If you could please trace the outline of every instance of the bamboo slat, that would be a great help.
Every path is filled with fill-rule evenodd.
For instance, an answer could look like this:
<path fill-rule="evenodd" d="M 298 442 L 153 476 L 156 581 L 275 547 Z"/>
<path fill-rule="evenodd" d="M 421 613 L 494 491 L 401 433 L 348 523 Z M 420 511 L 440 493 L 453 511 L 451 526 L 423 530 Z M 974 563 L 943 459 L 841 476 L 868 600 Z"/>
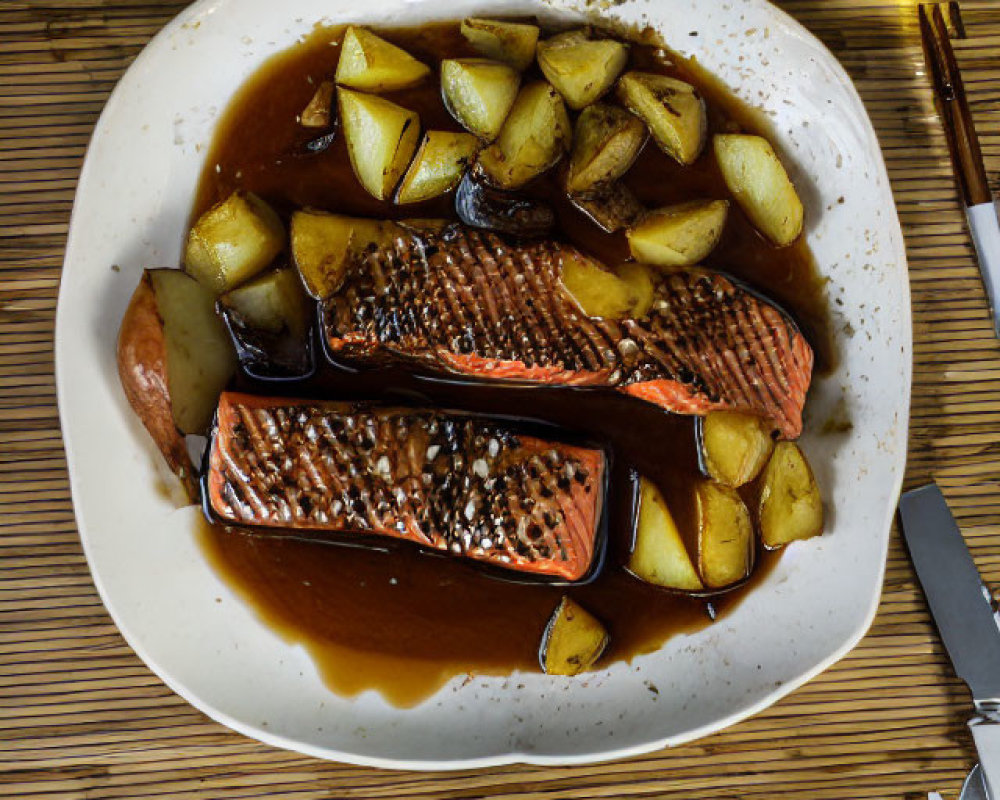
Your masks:
<path fill-rule="evenodd" d="M 380 771 L 318 761 L 255 743 L 208 720 L 169 691 L 125 645 L 97 597 L 76 535 L 57 418 L 52 370 L 52 331 L 61 262 L 75 184 L 90 131 L 114 83 L 150 37 L 184 5 L 183 0 L 5 0 L 0 7 L 0 615 L 0 796 L 23 798 L 331 798 L 493 798 L 499 800 L 582 798 L 850 798 L 923 797 L 932 788 L 954 797 L 975 755 L 965 725 L 969 707 L 967 691 L 951 672 L 897 533 L 893 535 L 882 603 L 870 634 L 841 663 L 773 707 L 736 727 L 686 746 L 616 763 L 568 768 L 519 767 L 437 774 Z M 907 486 L 935 477 L 948 497 L 986 579 L 1000 585 L 1000 347 L 993 337 L 940 127 L 925 77 L 913 3 L 906 0 L 786 0 L 780 4 L 826 42 L 851 74 L 872 118 L 883 148 L 907 242 L 914 304 L 915 382 Z M 967 38 L 956 43 L 994 194 L 1000 183 L 1000 10 L 995 0 L 962 0 Z"/>

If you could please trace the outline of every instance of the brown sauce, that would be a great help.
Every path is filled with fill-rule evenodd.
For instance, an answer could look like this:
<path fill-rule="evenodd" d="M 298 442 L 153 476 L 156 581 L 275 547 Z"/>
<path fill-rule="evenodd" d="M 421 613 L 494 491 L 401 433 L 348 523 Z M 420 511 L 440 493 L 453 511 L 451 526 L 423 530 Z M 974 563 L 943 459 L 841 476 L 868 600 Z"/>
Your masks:
<path fill-rule="evenodd" d="M 273 384 L 239 376 L 241 388 L 260 394 L 337 399 L 355 398 L 460 410 L 548 423 L 607 447 L 612 456 L 605 567 L 592 583 L 567 589 L 497 579 L 468 564 L 399 543 L 375 550 L 241 533 L 205 524 L 201 542 L 213 565 L 272 628 L 308 649 L 328 686 L 347 696 L 372 687 L 400 706 L 420 701 L 454 675 L 468 673 L 505 675 L 514 670 L 539 670 L 537 650 L 542 630 L 562 594 L 567 592 L 605 623 L 612 639 L 601 665 L 657 649 L 670 635 L 699 628 L 730 609 L 771 569 L 778 556 L 761 551 L 753 577 L 741 587 L 710 600 L 678 596 L 632 579 L 621 566 L 631 548 L 636 474 L 647 476 L 660 487 L 685 537 L 693 538 L 691 487 L 699 477 L 693 421 L 616 394 L 560 389 L 461 385 L 393 368 L 359 373 L 324 364 L 311 379 Z M 305 145 L 324 133 L 300 128 L 295 119 L 322 80 L 332 78 L 342 30 L 327 28 L 267 62 L 237 94 L 220 122 L 200 183 L 192 219 L 237 187 L 258 193 L 284 215 L 304 206 L 375 218 L 436 217 L 455 219 L 451 193 L 420 205 L 396 206 L 373 199 L 355 181 L 341 131 L 326 150 L 312 154 Z M 818 370 L 834 365 L 823 285 L 804 240 L 781 250 L 764 241 L 734 204 L 721 243 L 705 263 L 739 277 L 779 302 L 795 317 L 816 349 Z M 710 147 L 694 166 L 682 168 L 648 143 L 626 181 L 645 204 L 657 206 L 695 197 L 728 197 Z M 674 75 L 699 86 L 709 106 L 709 132 L 732 130 L 767 133 L 757 113 L 741 104 L 710 78 L 674 57 L 667 65 L 653 45 L 633 45 L 631 67 Z M 604 234 L 566 200 L 554 173 L 536 180 L 529 189 L 556 207 L 558 235 L 611 264 L 628 257 L 624 237 Z M 446 57 L 473 55 L 453 22 L 379 33 L 431 65 Z M 424 128 L 459 130 L 441 102 L 436 79 L 387 97 L 419 112 Z"/>

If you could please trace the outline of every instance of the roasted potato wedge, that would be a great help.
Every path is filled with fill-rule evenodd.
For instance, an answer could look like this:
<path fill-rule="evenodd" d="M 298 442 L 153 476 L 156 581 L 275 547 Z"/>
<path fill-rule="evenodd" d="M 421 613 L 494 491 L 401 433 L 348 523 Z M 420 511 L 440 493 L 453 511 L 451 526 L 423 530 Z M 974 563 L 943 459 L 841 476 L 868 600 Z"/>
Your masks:
<path fill-rule="evenodd" d="M 418 114 L 379 97 L 340 88 L 338 92 L 341 119 L 353 170 L 362 186 L 372 195 L 381 201 L 389 198 L 413 157 L 420 135 L 420 122 Z"/>
<path fill-rule="evenodd" d="M 784 441 L 778 443 L 764 473 L 758 511 L 761 537 L 765 546 L 774 549 L 779 548 L 792 541 L 811 538 L 823 533 L 824 521 L 823 505 L 818 486 L 811 469 L 804 455 L 795 443 Z"/>
<path fill-rule="evenodd" d="M 539 652 L 540 662 L 545 674 L 572 676 L 591 668 L 605 649 L 609 640 L 606 629 L 596 618 L 569 597 L 564 596 L 551 617 L 544 631 Z"/>
<path fill-rule="evenodd" d="M 784 167 L 768 141 L 761 136 L 742 134 L 720 134 L 713 137 L 713 149 L 726 185 L 756 228 L 777 246 L 787 246 L 798 238 L 803 228 L 804 210 L 800 199 Z"/>
<path fill-rule="evenodd" d="M 563 256 L 561 281 L 587 316 L 614 319 L 623 319 L 628 317 L 636 301 L 635 293 L 632 287 L 613 272 L 598 262 L 580 253 L 569 252 Z"/>
<path fill-rule="evenodd" d="M 235 369 L 235 355 L 224 325 L 215 313 L 213 294 L 180 269 L 145 270 L 123 319 L 118 338 L 117 363 L 120 379 L 128 401 L 192 499 L 198 496 L 197 480 L 183 436 L 187 433 L 204 434 L 210 423 L 219 395 Z"/>
<path fill-rule="evenodd" d="M 247 324 L 264 331 L 278 333 L 285 331 L 298 338 L 304 337 L 308 324 L 308 302 L 296 270 L 291 267 L 283 267 L 264 274 L 247 283 L 221 296 L 217 301 L 222 308 L 237 313 Z"/>
<path fill-rule="evenodd" d="M 563 256 L 561 281 L 586 315 L 611 319 L 621 319 L 644 316 L 652 305 L 653 295 L 653 283 L 648 271 L 642 265 L 624 264 L 614 271 L 579 252 L 569 252 Z"/>
<path fill-rule="evenodd" d="M 622 76 L 618 83 L 617 94 L 622 103 L 646 122 L 655 141 L 669 155 L 682 164 L 692 164 L 699 156 L 704 145 L 707 127 L 707 117 L 704 101 L 693 86 L 682 81 L 662 75 L 632 71 Z"/>
<path fill-rule="evenodd" d="M 648 314 L 653 305 L 655 293 L 655 283 L 649 267 L 645 265 L 633 262 L 627 262 L 616 268 L 616 275 L 629 286 L 632 303 L 628 313 L 629 318 L 640 319 Z"/>
<path fill-rule="evenodd" d="M 189 274 L 214 293 L 219 294 L 244 282 L 267 267 L 284 247 L 286 234 L 278 215 L 262 200 L 252 193 L 237 191 L 201 215 L 189 232 L 184 257 L 184 268 Z"/>
<path fill-rule="evenodd" d="M 614 182 L 590 192 L 569 195 L 569 199 L 575 207 L 585 214 L 597 225 L 608 233 L 615 233 L 631 225 L 644 214 L 646 210 L 631 190 L 624 183 Z"/>
<path fill-rule="evenodd" d="M 707 588 L 720 589 L 740 582 L 749 575 L 753 562 L 753 528 L 749 512 L 735 489 L 710 481 L 704 481 L 696 488 L 696 499 L 698 534 L 698 567 L 701 578 Z"/>
<path fill-rule="evenodd" d="M 774 448 L 773 426 L 760 416 L 732 411 L 714 411 L 698 419 L 697 432 L 702 469 L 709 476 L 720 483 L 735 488 L 745 485 L 756 478 L 767 463 Z"/>
<path fill-rule="evenodd" d="M 292 267 L 284 267 L 266 273 L 219 297 L 218 304 L 236 344 L 239 361 L 250 374 L 267 377 L 285 377 L 302 375 L 308 372 L 311 365 L 308 336 L 310 304 L 305 294 L 297 271 Z"/>
<path fill-rule="evenodd" d="M 198 484 L 195 471 L 182 434 L 174 420 L 167 369 L 167 351 L 163 320 L 159 312 L 149 270 L 143 275 L 132 297 L 121 324 L 117 346 L 117 365 L 120 381 L 128 402 L 154 441 L 172 472 L 178 476 L 189 498 L 193 501 L 198 497 Z"/>
<path fill-rule="evenodd" d="M 346 31 L 343 40 L 335 78 L 338 85 L 369 92 L 385 92 L 407 88 L 420 82 L 430 74 L 429 67 L 416 59 L 404 50 L 390 43 L 373 33 L 363 28 L 351 26 Z"/>
<path fill-rule="evenodd" d="M 627 565 L 629 571 L 642 580 L 661 587 L 683 591 L 703 591 L 704 587 L 673 518 L 659 489 L 645 478 L 640 481 L 640 494 L 635 543 Z"/>
<path fill-rule="evenodd" d="M 518 71 L 525 71 L 534 61 L 539 30 L 537 26 L 528 24 L 475 18 L 465 18 L 461 24 L 461 32 L 473 48 L 485 57 L 507 63 Z"/>
<path fill-rule="evenodd" d="M 591 191 L 596 187 L 612 183 L 626 173 L 639 153 L 647 137 L 647 129 L 640 119 L 620 108 L 604 104 L 594 104 L 581 111 L 574 130 L 573 147 L 567 179 L 567 189 L 571 194 Z"/>
<path fill-rule="evenodd" d="M 728 200 L 699 200 L 687 202 L 651 211 L 626 232 L 630 249 L 634 258 L 645 263 L 666 267 L 690 266 L 699 262 L 715 248 L 721 236 L 728 212 Z"/>
<path fill-rule="evenodd" d="M 520 90 L 495 143 L 480 153 L 479 162 L 493 183 L 502 189 L 517 189 L 558 162 L 569 149 L 572 138 L 572 127 L 561 96 L 546 82 L 538 81 L 527 85 Z"/>
<path fill-rule="evenodd" d="M 447 59 L 441 62 L 441 80 L 443 100 L 450 113 L 463 127 L 484 141 L 491 142 L 496 138 L 517 96 L 520 83 L 520 75 L 508 65 L 497 61 L 479 58 Z"/>
<path fill-rule="evenodd" d="M 205 432 L 214 413 L 220 393 L 232 374 L 235 364 L 233 349 L 221 320 L 215 312 L 214 298 L 201 286 L 179 270 L 160 269 L 149 272 L 159 314 L 163 322 L 172 413 L 178 428 L 185 434 L 201 434 Z"/>
<path fill-rule="evenodd" d="M 301 126 L 309 128 L 328 128 L 331 121 L 331 114 L 334 90 L 334 85 L 332 81 L 323 81 L 317 88 L 312 98 L 299 116 L 299 122 Z"/>
<path fill-rule="evenodd" d="M 303 284 L 310 295 L 317 299 L 324 299 L 339 288 L 349 259 L 359 254 L 370 244 L 384 244 L 390 242 L 398 230 L 398 226 L 391 222 L 307 210 L 294 212 L 290 225 L 292 258 Z"/>
<path fill-rule="evenodd" d="M 441 131 L 427 131 L 410 166 L 405 175 L 396 196 L 396 204 L 406 204 L 420 202 L 440 195 L 454 188 L 461 179 L 468 163 L 479 147 L 478 139 L 470 134 Z"/>
<path fill-rule="evenodd" d="M 558 34 L 537 44 L 536 54 L 539 66 L 547 79 L 560 93 L 572 109 L 579 110 L 593 103 L 612 86 L 628 60 L 628 45 L 617 40 L 597 38 L 584 28 Z"/>

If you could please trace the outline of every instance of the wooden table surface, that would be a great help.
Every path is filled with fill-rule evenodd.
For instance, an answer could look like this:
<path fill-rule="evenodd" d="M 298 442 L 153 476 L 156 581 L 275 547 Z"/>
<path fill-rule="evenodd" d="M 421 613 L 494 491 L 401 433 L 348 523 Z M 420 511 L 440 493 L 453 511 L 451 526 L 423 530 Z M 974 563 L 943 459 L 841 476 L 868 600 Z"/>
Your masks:
<path fill-rule="evenodd" d="M 117 79 L 151 36 L 185 4 L 136 0 L 3 1 L 0 5 L 0 594 L 0 795 L 21 798 L 236 798 L 270 796 L 298 798 L 666 798 L 917 798 L 934 788 L 954 797 L 975 755 L 965 725 L 970 699 L 944 656 L 899 537 L 893 534 L 881 607 L 870 633 L 843 661 L 762 714 L 693 744 L 626 761 L 572 768 L 514 767 L 440 774 L 381 771 L 319 761 L 259 744 L 212 722 L 166 688 L 124 643 L 96 595 L 75 529 L 56 407 L 51 350 L 55 303 L 75 184 L 92 127 Z M 854 79 L 880 137 L 907 243 L 913 299 L 915 365 L 907 486 L 935 478 L 944 489 L 985 578 L 1000 585 L 1000 347 L 993 337 L 943 138 L 925 77 L 913 3 L 904 0 L 788 0 L 781 4 L 829 46 Z M 967 37 L 956 45 L 995 193 L 1000 179 L 1000 1 L 962 0 Z"/>

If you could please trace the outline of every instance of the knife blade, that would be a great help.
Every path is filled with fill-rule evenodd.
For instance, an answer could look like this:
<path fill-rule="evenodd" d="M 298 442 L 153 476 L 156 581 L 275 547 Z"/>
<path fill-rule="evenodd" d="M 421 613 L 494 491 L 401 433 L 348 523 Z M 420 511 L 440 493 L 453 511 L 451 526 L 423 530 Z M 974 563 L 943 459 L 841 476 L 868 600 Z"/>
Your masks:
<path fill-rule="evenodd" d="M 960 531 L 938 487 L 934 483 L 903 494 L 899 506 L 904 538 L 939 632 L 957 674 L 969 686 L 979 718 L 970 723 L 992 798 L 1000 798 L 1000 650 L 1000 625 L 985 587 Z"/>

